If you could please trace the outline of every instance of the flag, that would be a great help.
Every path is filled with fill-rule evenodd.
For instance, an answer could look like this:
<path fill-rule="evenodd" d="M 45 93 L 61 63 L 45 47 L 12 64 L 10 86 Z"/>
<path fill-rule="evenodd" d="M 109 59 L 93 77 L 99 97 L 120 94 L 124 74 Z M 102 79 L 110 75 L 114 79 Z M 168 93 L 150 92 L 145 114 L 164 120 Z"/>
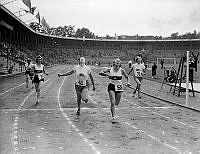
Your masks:
<path fill-rule="evenodd" d="M 31 9 L 30 7 L 30 13 L 34 15 L 34 10 L 35 12 L 36 7 L 32 7 Z"/>
<path fill-rule="evenodd" d="M 40 16 L 39 12 L 38 12 L 35 17 L 38 19 L 38 20 L 40 24 Z"/>
<path fill-rule="evenodd" d="M 31 1 L 29 0 L 22 0 L 25 5 L 30 9 L 31 9 Z"/>
<path fill-rule="evenodd" d="M 52 29 L 50 35 L 55 35 L 56 29 Z"/>
<path fill-rule="evenodd" d="M 44 29 L 47 31 L 49 30 L 49 26 L 46 22 L 44 18 L 44 16 L 41 21 L 41 23 Z"/>

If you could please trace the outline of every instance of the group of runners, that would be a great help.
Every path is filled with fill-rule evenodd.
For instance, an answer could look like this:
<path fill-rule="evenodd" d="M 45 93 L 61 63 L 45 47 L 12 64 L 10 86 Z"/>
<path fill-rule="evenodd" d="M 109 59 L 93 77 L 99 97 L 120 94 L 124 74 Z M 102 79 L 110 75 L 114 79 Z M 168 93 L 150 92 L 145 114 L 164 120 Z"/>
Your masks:
<path fill-rule="evenodd" d="M 138 96 L 139 100 L 141 98 L 140 91 L 141 84 L 143 77 L 145 69 L 144 63 L 142 62 L 142 58 L 138 55 L 135 60 L 137 62 L 128 66 L 130 66 L 130 70 L 128 74 L 126 73 L 125 69 L 122 68 L 121 61 L 119 58 L 113 60 L 113 61 L 112 65 L 108 68 L 99 72 L 99 75 L 108 77 L 110 81 L 108 85 L 107 90 L 109 95 L 111 106 L 110 104 L 111 118 L 112 122 L 113 122 L 117 119 L 115 112 L 115 106 L 119 105 L 121 98 L 123 90 L 123 86 L 131 86 L 130 81 L 130 79 L 128 75 L 132 72 L 133 77 L 137 85 L 134 91 L 133 90 L 133 95 L 134 97 L 136 93 L 138 90 Z M 81 107 L 81 103 L 82 101 L 86 103 L 88 102 L 89 79 L 89 77 L 93 86 L 93 91 L 95 91 L 95 85 L 91 69 L 86 65 L 86 61 L 84 57 L 80 57 L 79 60 L 79 64 L 67 72 L 62 74 L 58 74 L 58 77 L 63 76 L 67 76 L 75 73 L 75 89 L 77 96 L 77 102 L 78 108 L 76 114 L 80 116 Z M 35 84 L 35 87 L 37 95 L 37 99 L 36 104 L 40 103 L 39 102 L 40 92 L 40 81 L 44 81 L 44 79 L 42 75 L 43 73 L 47 75 L 49 75 L 45 72 L 44 65 L 41 64 L 42 57 L 39 55 L 36 59 L 36 64 L 27 64 L 27 66 L 26 77 L 28 74 L 31 78 L 31 73 L 28 72 L 33 72 L 32 82 Z M 123 75 L 126 79 L 126 84 L 123 84 L 122 79 Z M 32 69 L 27 69 L 29 68 L 28 65 Z"/>
<path fill-rule="evenodd" d="M 30 58 L 27 59 L 27 63 L 25 65 L 25 69 L 26 69 L 25 73 L 26 79 L 26 88 L 28 88 L 29 83 L 29 79 L 31 80 L 32 84 L 34 84 L 35 89 L 37 94 L 36 97 L 37 97 L 36 100 L 36 104 L 39 104 L 40 94 L 40 82 L 43 81 L 44 83 L 44 79 L 43 74 L 48 75 L 48 73 L 46 73 L 44 65 L 42 63 L 42 59 L 43 59 L 40 55 L 36 57 L 35 61 L 36 63 L 34 64 L 32 63 Z"/>

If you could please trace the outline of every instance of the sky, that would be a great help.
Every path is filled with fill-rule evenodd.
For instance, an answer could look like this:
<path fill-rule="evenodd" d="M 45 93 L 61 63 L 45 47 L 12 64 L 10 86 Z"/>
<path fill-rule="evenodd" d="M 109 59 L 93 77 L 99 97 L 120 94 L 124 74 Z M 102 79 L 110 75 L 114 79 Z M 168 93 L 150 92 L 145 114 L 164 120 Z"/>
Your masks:
<path fill-rule="evenodd" d="M 87 28 L 96 35 L 100 36 L 104 36 L 108 35 L 112 36 L 117 35 L 146 35 L 169 36 L 173 33 L 177 32 L 180 34 L 182 34 L 195 31 L 200 32 L 200 0 L 31 0 L 32 6 L 37 6 L 37 11 L 40 11 L 40 16 L 45 18 L 46 22 L 52 27 L 55 27 L 69 25 L 75 26 L 75 29 L 85 27 Z M 27 9 L 26 5 L 23 4 L 22 0 L 16 0 L 15 2 L 5 5 L 11 12 L 15 12 L 21 9 Z M 22 20 L 27 23 L 27 24 L 32 21 L 37 21 L 34 15 L 27 14 L 21 17 L 21 21 Z M 2 4 L 12 0 L 0 0 Z"/>

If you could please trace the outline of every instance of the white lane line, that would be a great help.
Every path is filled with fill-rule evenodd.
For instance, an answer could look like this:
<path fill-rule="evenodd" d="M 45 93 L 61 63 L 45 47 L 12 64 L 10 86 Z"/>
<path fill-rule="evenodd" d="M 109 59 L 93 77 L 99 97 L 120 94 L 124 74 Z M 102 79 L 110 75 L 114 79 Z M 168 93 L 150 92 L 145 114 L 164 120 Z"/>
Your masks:
<path fill-rule="evenodd" d="M 18 149 L 19 151 L 19 142 L 18 131 L 18 127 L 19 113 L 22 109 L 22 108 L 26 101 L 31 95 L 34 91 L 33 89 L 24 99 L 20 105 L 19 106 L 17 110 L 16 109 L 17 113 L 15 114 L 15 118 L 14 122 L 15 120 L 13 127 L 13 132 L 11 141 L 13 146 L 14 152 L 15 153 L 19 154 L 17 153 L 19 153 Z M 44 82 L 44 84 L 50 80 L 50 78 Z"/>
<path fill-rule="evenodd" d="M 0 96 L 5 94 L 21 86 L 24 84 L 25 84 L 25 82 L 21 84 L 9 89 L 4 92 L 0 94 Z"/>
<path fill-rule="evenodd" d="M 28 109 L 28 108 L 25 109 L 26 108 L 19 110 L 21 111 L 61 111 L 58 109 L 44 109 L 46 108 L 42 109 L 30 109 L 32 108 Z M 18 111 L 18 109 L 4 109 L 0 110 L 0 112 L 9 112 Z M 71 110 L 72 111 L 77 110 L 77 108 L 63 108 L 63 110 L 70 111 Z M 84 107 L 80 109 L 85 110 L 90 110 L 94 109 L 94 110 L 99 108 L 88 108 Z"/>
<path fill-rule="evenodd" d="M 6 93 L 7 93 L 23 85 L 24 83 L 25 85 L 25 82 L 21 84 L 9 89 L 4 92 L 0 94 L 0 96 L 5 94 Z M 52 71 L 50 72 L 48 73 L 50 74 L 52 72 L 54 72 Z"/>
<path fill-rule="evenodd" d="M 124 119 L 120 121 L 125 124 L 138 131 L 141 133 L 142 133 L 148 136 L 154 140 L 154 141 L 164 145 L 164 146 L 169 147 L 169 148 L 174 150 L 178 153 L 181 154 L 181 151 L 177 148 L 176 147 L 169 144 L 165 142 L 161 141 L 162 140 L 149 134 L 143 130 L 136 127 L 136 126 L 129 124 L 131 123 L 126 122 L 126 120 Z M 102 98 L 101 100 L 105 102 Z"/>
<path fill-rule="evenodd" d="M 26 108 L 20 110 L 21 111 L 61 111 L 58 109 L 44 109 L 46 108 L 42 109 L 34 109 L 30 108 L 30 109 L 27 108 L 25 109 Z M 18 109 L 0 109 L 0 112 L 7 112 L 5 113 L 10 112 L 14 112 L 18 111 Z M 85 107 L 81 108 L 81 110 L 97 110 L 100 108 L 90 108 Z M 69 110 L 73 111 L 78 109 L 76 108 L 63 108 L 63 110 L 67 111 L 71 111 Z M 127 109 L 131 107 L 120 107 L 119 107 L 115 109 L 118 110 Z M 106 110 L 110 110 L 110 108 L 106 108 L 104 107 L 100 109 Z M 140 108 L 147 108 L 145 107 L 132 107 L 133 108 L 137 108 L 135 109 Z M 90 97 L 90 100 L 94 101 L 91 97 L 90 95 L 89 99 Z M 146 107 L 149 108 L 156 108 L 154 107 Z"/>
<path fill-rule="evenodd" d="M 148 108 L 144 108 L 144 107 L 137 105 L 139 104 L 134 103 L 135 106 L 136 104 L 137 108 L 141 108 L 147 111 L 154 113 L 155 115 L 159 115 L 160 116 L 168 119 L 177 123 L 181 124 L 190 128 L 194 128 L 199 130 L 200 129 L 194 126 L 190 125 L 189 125 L 176 119 L 174 119 L 170 117 L 163 115 L 154 111 L 149 110 Z M 130 103 L 132 103 L 132 102 L 124 98 L 121 98 L 124 100 Z M 104 86 L 101 82 L 97 81 L 100 85 Z M 134 108 L 136 107 L 131 107 Z"/>
<path fill-rule="evenodd" d="M 137 107 L 131 107 L 134 108 L 144 108 L 148 109 L 149 108 L 149 109 L 153 108 L 158 109 L 165 109 L 176 108 L 172 106 L 161 107 L 145 107 L 139 106 Z"/>
<path fill-rule="evenodd" d="M 58 91 L 58 97 L 57 95 L 58 100 L 58 104 L 59 108 L 63 115 L 71 126 L 72 126 L 83 139 L 95 152 L 96 154 L 100 154 L 100 151 L 97 150 L 94 145 L 89 142 L 89 141 L 85 136 L 85 134 L 84 136 L 78 128 L 77 130 L 77 128 L 68 117 L 66 113 L 64 111 L 61 106 L 60 99 L 60 95 L 61 89 L 63 85 L 66 78 L 66 76 L 65 76 L 60 87 Z"/>
<path fill-rule="evenodd" d="M 131 125 L 132 128 L 136 129 L 142 133 L 143 133 L 150 137 L 156 141 L 160 142 L 159 143 L 171 148 L 172 149 L 173 149 L 179 153 L 181 153 L 181 151 L 177 148 L 166 143 L 161 141 L 159 138 L 155 137 L 140 129 L 139 129 L 135 126 Z M 128 124 L 126 125 L 130 126 L 130 124 L 124 120 L 123 119 L 123 123 Z M 99 84 L 103 85 L 101 82 L 97 81 Z M 140 106 L 136 104 L 135 103 L 136 106 L 140 107 L 142 106 Z M 105 101 L 103 99 L 100 100 Z M 149 110 L 147 111 L 151 111 L 151 112 L 153 111 Z M 129 102 L 131 101 L 126 100 Z"/>

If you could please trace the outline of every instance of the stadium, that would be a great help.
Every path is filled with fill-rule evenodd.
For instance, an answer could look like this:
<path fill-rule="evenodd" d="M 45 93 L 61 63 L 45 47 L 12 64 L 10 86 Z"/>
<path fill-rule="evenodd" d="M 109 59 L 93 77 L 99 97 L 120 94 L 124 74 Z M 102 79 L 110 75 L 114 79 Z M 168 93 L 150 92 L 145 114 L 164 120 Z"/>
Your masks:
<path fill-rule="evenodd" d="M 0 9 L 0 106 L 0 153 L 4 154 L 13 153 L 39 153 L 43 154 L 48 153 L 92 153 L 138 153 L 152 154 L 161 153 L 165 154 L 172 153 L 187 154 L 200 153 L 200 147 L 199 133 L 200 122 L 199 115 L 200 113 L 199 96 L 200 91 L 199 64 L 198 55 L 200 51 L 200 38 L 154 39 L 148 37 L 133 39 L 126 38 L 122 39 L 93 38 L 62 36 L 56 36 L 39 29 L 35 30 L 21 20 L 9 10 L 1 4 Z M 116 112 L 119 118 L 117 122 L 110 122 L 110 102 L 107 91 L 108 79 L 99 75 L 102 70 L 114 64 L 113 60 L 117 58 L 121 59 L 121 65 L 127 73 L 131 70 L 127 65 L 130 60 L 133 64 L 138 54 L 142 57 L 146 70 L 141 86 L 141 98 L 132 95 L 137 86 L 134 80 L 134 75 L 129 75 L 130 81 L 130 86 L 124 84 L 126 80 L 122 80 L 124 87 L 123 94 L 119 106 L 116 105 Z M 76 93 L 74 91 L 74 76 L 60 77 L 71 69 L 79 63 L 80 57 L 84 57 L 86 65 L 90 67 L 94 79 L 95 91 L 91 91 L 93 82 L 91 79 L 88 95 L 89 103 L 82 103 L 80 116 L 75 115 L 77 103 Z M 38 54 L 42 57 L 42 63 L 46 68 L 46 75 L 44 80 L 41 84 L 40 101 L 39 106 L 35 100 L 37 89 L 35 85 L 36 94 L 34 88 L 26 87 L 25 76 L 27 59 L 31 59 L 32 63 L 37 63 Z M 186 60 L 182 61 L 186 56 L 186 51 L 190 52 L 197 58 L 195 67 L 192 68 L 192 80 L 188 62 L 188 69 L 186 73 Z M 166 79 L 173 68 L 176 72 L 175 81 L 171 82 Z M 152 67 L 154 63 L 157 64 L 157 75 L 153 79 L 152 72 Z M 164 62 L 164 68 L 160 68 L 162 59 Z"/>

